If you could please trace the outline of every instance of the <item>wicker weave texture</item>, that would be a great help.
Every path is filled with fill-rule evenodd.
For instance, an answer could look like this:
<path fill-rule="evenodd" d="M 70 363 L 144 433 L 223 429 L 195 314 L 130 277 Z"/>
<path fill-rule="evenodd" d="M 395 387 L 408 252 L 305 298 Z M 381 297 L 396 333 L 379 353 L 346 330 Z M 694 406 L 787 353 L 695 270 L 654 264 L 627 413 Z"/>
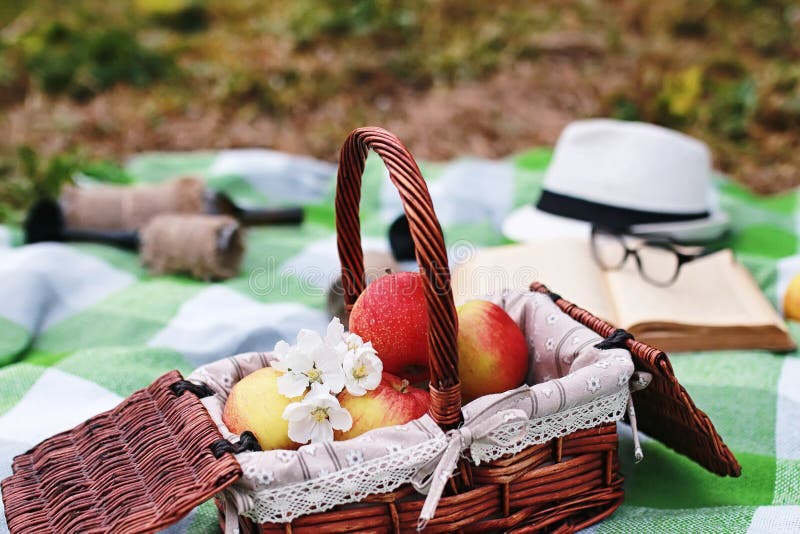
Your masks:
<path fill-rule="evenodd" d="M 441 499 L 435 518 L 429 523 L 424 532 L 525 532 L 558 527 L 565 532 L 575 531 L 610 515 L 622 501 L 622 479 L 618 473 L 616 424 L 609 424 L 578 432 L 557 440 L 528 448 L 516 455 L 478 466 L 464 463 L 450 485 L 449 494 Z M 409 485 L 395 492 L 373 496 L 356 505 L 345 505 L 328 512 L 301 517 L 289 524 L 273 524 L 255 525 L 247 518 L 240 518 L 240 525 L 244 533 L 287 533 L 328 534 L 350 532 L 399 533 L 415 531 L 423 500 Z"/>
<path fill-rule="evenodd" d="M 418 265 L 425 281 L 424 291 L 428 309 L 429 327 L 428 333 L 431 405 L 430 415 L 443 428 L 454 427 L 460 420 L 461 397 L 456 348 L 457 316 L 453 300 L 447 256 L 441 229 L 435 214 L 426 184 L 414 159 L 394 134 L 380 128 L 361 128 L 353 131 L 346 140 L 342 148 L 338 173 L 335 206 L 338 250 L 341 263 L 345 305 L 348 310 L 365 288 L 363 252 L 361 244 L 359 213 L 362 174 L 369 148 L 379 155 L 388 169 L 391 181 L 399 191 L 415 246 Z"/>
<path fill-rule="evenodd" d="M 12 466 L 14 474 L 2 482 L 6 516 L 11 533 L 117 533 L 154 532 L 176 522 L 198 504 L 234 482 L 242 473 L 233 455 L 227 453 L 217 460 L 208 447 L 221 436 L 197 397 L 189 392 L 177 397 L 168 387 L 183 378 L 176 370 L 162 376 L 148 387 L 135 393 L 115 408 L 92 418 L 71 430 L 52 437 L 15 459 Z"/>
<path fill-rule="evenodd" d="M 568 532 L 600 520 L 619 506 L 622 498 L 622 480 L 618 473 L 616 425 L 610 424 L 578 432 L 551 442 L 530 447 L 515 455 L 479 466 L 462 461 L 425 532 L 521 532 L 556 527 Z M 456 346 L 457 322 L 443 237 L 425 182 L 412 156 L 394 135 L 379 128 L 363 128 L 353 131 L 342 148 L 337 184 L 336 213 L 338 247 L 341 262 L 345 304 L 350 308 L 365 287 L 359 216 L 362 174 L 368 150 L 372 149 L 382 158 L 399 193 L 408 219 L 421 273 L 426 281 L 425 294 L 430 324 L 428 333 L 431 379 L 431 416 L 445 430 L 459 423 L 461 405 Z M 300 517 L 287 524 L 255 524 L 240 516 L 240 525 L 245 532 L 305 532 L 312 533 L 367 532 L 410 532 L 416 530 L 424 498 L 408 485 L 397 491 L 373 496 L 357 504 L 339 506 L 331 511 Z"/>
<path fill-rule="evenodd" d="M 629 340 L 626 344 L 633 356 L 636 368 L 651 373 L 654 378 L 647 388 L 634 393 L 638 424 L 640 429 L 658 440 L 699 463 L 710 471 L 723 476 L 738 476 L 742 473 L 740 465 L 717 432 L 708 416 L 696 406 L 683 386 L 678 382 L 667 356 L 664 352 L 640 342 Z M 606 337 L 613 332 L 614 327 L 583 309 L 561 298 L 556 298 L 556 304 L 577 321 Z M 550 293 L 545 285 L 534 282 L 530 289 L 545 293 Z"/>

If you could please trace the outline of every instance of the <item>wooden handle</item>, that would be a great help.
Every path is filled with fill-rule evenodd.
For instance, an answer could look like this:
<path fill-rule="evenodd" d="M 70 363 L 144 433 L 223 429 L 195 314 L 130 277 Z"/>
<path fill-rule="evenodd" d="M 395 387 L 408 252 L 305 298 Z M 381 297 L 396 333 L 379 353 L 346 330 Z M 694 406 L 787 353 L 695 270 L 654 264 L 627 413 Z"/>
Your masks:
<path fill-rule="evenodd" d="M 414 159 L 395 135 L 381 128 L 366 127 L 354 130 L 347 138 L 342 148 L 338 171 L 335 203 L 338 251 L 341 263 L 345 305 L 349 310 L 365 287 L 363 253 L 361 242 L 359 211 L 362 175 L 368 151 L 371 149 L 380 156 L 388 170 L 391 181 L 399 191 L 415 246 L 420 273 L 425 281 L 424 290 L 429 319 L 428 337 L 431 403 L 430 414 L 442 428 L 448 429 L 460 423 L 461 397 L 456 343 L 457 317 L 452 295 L 449 266 L 443 237 L 426 184 Z"/>

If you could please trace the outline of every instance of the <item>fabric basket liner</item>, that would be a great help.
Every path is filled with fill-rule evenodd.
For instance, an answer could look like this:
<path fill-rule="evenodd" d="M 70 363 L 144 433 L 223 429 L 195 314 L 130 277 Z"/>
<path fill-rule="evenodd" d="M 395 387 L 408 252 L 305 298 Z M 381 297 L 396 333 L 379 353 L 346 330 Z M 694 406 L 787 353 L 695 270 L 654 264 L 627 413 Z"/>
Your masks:
<path fill-rule="evenodd" d="M 713 473 L 724 476 L 740 476 L 741 467 L 718 433 L 708 416 L 696 406 L 675 375 L 668 357 L 664 352 L 634 340 L 629 340 L 626 345 L 630 350 L 637 370 L 652 373 L 652 380 L 647 388 L 633 393 L 639 429 L 655 439 L 690 458 Z M 607 338 L 615 328 L 583 309 L 551 292 L 545 285 L 535 282 L 531 286 L 532 290 L 550 294 L 559 307 L 578 321 Z"/>

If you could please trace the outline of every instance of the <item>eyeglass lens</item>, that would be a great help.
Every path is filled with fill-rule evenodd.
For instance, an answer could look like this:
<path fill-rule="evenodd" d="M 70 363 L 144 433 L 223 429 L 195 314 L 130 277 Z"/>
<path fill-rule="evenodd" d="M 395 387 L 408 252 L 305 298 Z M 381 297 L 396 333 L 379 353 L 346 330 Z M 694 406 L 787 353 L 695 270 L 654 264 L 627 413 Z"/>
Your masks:
<path fill-rule="evenodd" d="M 633 236 L 625 236 L 601 229 L 595 229 L 592 234 L 592 249 L 593 255 L 600 266 L 608 270 L 614 270 L 622 268 L 629 254 L 633 254 L 636 258 L 638 268 L 642 276 L 651 283 L 662 286 L 671 284 L 676 278 L 680 265 L 678 253 L 666 241 L 662 242 L 651 241 Z"/>
<path fill-rule="evenodd" d="M 617 269 L 622 267 L 627 255 L 627 249 L 622 237 L 599 229 L 592 234 L 592 243 L 593 253 L 596 260 L 604 269 Z"/>
<path fill-rule="evenodd" d="M 658 285 L 666 285 L 671 283 L 677 274 L 679 267 L 679 259 L 677 253 L 672 249 L 646 245 L 646 244 L 637 250 L 641 273 L 648 280 Z"/>

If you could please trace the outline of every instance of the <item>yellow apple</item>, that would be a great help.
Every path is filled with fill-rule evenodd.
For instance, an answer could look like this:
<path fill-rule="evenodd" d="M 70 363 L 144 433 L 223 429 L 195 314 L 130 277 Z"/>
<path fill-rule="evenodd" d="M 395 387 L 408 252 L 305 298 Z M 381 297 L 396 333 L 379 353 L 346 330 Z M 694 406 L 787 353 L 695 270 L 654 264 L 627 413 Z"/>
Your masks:
<path fill-rule="evenodd" d="M 800 321 L 800 274 L 798 274 L 790 281 L 783 298 L 783 311 L 786 318 L 797 321 Z"/>
<path fill-rule="evenodd" d="M 345 391 L 339 395 L 340 405 L 349 411 L 353 420 L 353 426 L 346 432 L 336 431 L 336 440 L 342 440 L 352 439 L 372 429 L 389 426 L 401 425 L 418 418 L 426 413 L 430 404 L 429 393 L 424 390 L 410 386 L 408 380 L 402 379 L 389 373 L 384 372 L 380 383 L 376 389 L 367 392 L 362 396 L 355 396 Z"/>
<path fill-rule="evenodd" d="M 292 441 L 288 438 L 288 421 L 282 417 L 285 407 L 292 402 L 301 400 L 301 396 L 291 400 L 278 392 L 277 379 L 284 373 L 267 367 L 251 373 L 238 382 L 233 388 L 226 402 L 223 413 L 223 421 L 229 430 L 238 434 L 248 430 L 254 434 L 263 450 L 282 449 L 295 449 L 301 445 Z"/>

